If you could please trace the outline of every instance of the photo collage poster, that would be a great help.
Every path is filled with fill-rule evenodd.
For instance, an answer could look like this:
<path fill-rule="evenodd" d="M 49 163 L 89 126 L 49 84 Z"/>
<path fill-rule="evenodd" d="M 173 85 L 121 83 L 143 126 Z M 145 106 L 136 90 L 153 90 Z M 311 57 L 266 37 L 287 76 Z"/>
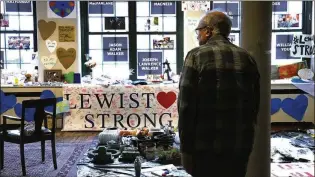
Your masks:
<path fill-rule="evenodd" d="M 302 2 L 300 8 L 296 7 L 292 7 L 296 5 L 291 5 L 290 9 L 289 7 L 292 2 L 288 1 L 274 1 L 273 3 L 272 1 L 273 19 L 274 24 L 273 27 L 275 29 L 300 29 L 302 28 L 301 19 L 302 18 L 301 15 L 302 12 L 297 12 L 297 9 L 302 9 Z M 292 10 L 292 9 L 294 9 L 293 13 Z"/>

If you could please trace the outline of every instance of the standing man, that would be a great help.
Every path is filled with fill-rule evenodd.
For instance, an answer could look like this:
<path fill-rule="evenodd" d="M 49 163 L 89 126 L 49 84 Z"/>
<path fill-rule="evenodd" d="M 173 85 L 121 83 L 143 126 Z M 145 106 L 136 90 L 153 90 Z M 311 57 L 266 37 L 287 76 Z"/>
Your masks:
<path fill-rule="evenodd" d="M 179 114 L 179 132 L 181 147 L 183 165 L 187 172 L 196 177 L 245 177 L 247 167 L 247 163 L 251 152 L 254 140 L 254 131 L 259 107 L 260 97 L 260 76 L 254 59 L 243 49 L 231 43 L 228 38 L 231 30 L 232 23 L 229 17 L 223 13 L 217 12 L 211 12 L 202 18 L 196 30 L 200 46 L 189 51 L 186 57 L 183 68 L 179 86 L 178 108 Z"/>

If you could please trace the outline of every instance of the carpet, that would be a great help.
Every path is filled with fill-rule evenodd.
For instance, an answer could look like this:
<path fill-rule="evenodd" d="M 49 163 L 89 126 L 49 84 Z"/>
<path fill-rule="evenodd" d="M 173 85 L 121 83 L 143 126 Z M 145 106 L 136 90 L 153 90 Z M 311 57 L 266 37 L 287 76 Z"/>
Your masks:
<path fill-rule="evenodd" d="M 25 145 L 25 158 L 26 172 L 28 177 L 76 177 L 76 164 L 79 159 L 81 159 L 85 152 L 87 151 L 91 144 L 89 143 L 66 143 L 64 142 L 60 143 L 56 143 L 56 148 L 57 164 L 58 168 L 55 170 L 53 166 L 52 154 L 50 141 L 46 141 L 45 161 L 43 164 L 41 161 L 41 149 L 40 143 L 33 143 Z M 7 177 L 17 177 L 22 176 L 22 172 L 20 156 L 20 152 L 19 145 L 5 142 L 4 149 L 4 169 L 0 172 L 0 176 Z"/>

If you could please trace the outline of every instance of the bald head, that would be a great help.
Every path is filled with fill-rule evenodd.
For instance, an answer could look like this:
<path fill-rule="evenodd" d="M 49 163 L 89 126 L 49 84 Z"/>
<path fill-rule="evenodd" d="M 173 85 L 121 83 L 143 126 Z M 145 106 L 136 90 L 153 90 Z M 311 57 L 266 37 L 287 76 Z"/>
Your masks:
<path fill-rule="evenodd" d="M 218 34 L 228 37 L 231 31 L 232 23 L 231 19 L 225 13 L 218 11 L 214 11 L 207 13 L 200 21 L 197 29 L 200 28 L 206 27 L 206 26 L 212 29 L 213 36 L 214 35 L 218 35 Z"/>

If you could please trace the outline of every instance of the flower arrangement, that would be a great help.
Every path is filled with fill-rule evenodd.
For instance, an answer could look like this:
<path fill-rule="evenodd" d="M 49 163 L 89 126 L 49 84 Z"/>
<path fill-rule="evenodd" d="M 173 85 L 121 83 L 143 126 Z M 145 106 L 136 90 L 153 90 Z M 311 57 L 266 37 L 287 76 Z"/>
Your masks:
<path fill-rule="evenodd" d="M 91 59 L 91 60 L 88 61 L 84 63 L 86 67 L 88 67 L 90 69 L 94 68 L 96 65 L 96 61 L 95 61 Z"/>

